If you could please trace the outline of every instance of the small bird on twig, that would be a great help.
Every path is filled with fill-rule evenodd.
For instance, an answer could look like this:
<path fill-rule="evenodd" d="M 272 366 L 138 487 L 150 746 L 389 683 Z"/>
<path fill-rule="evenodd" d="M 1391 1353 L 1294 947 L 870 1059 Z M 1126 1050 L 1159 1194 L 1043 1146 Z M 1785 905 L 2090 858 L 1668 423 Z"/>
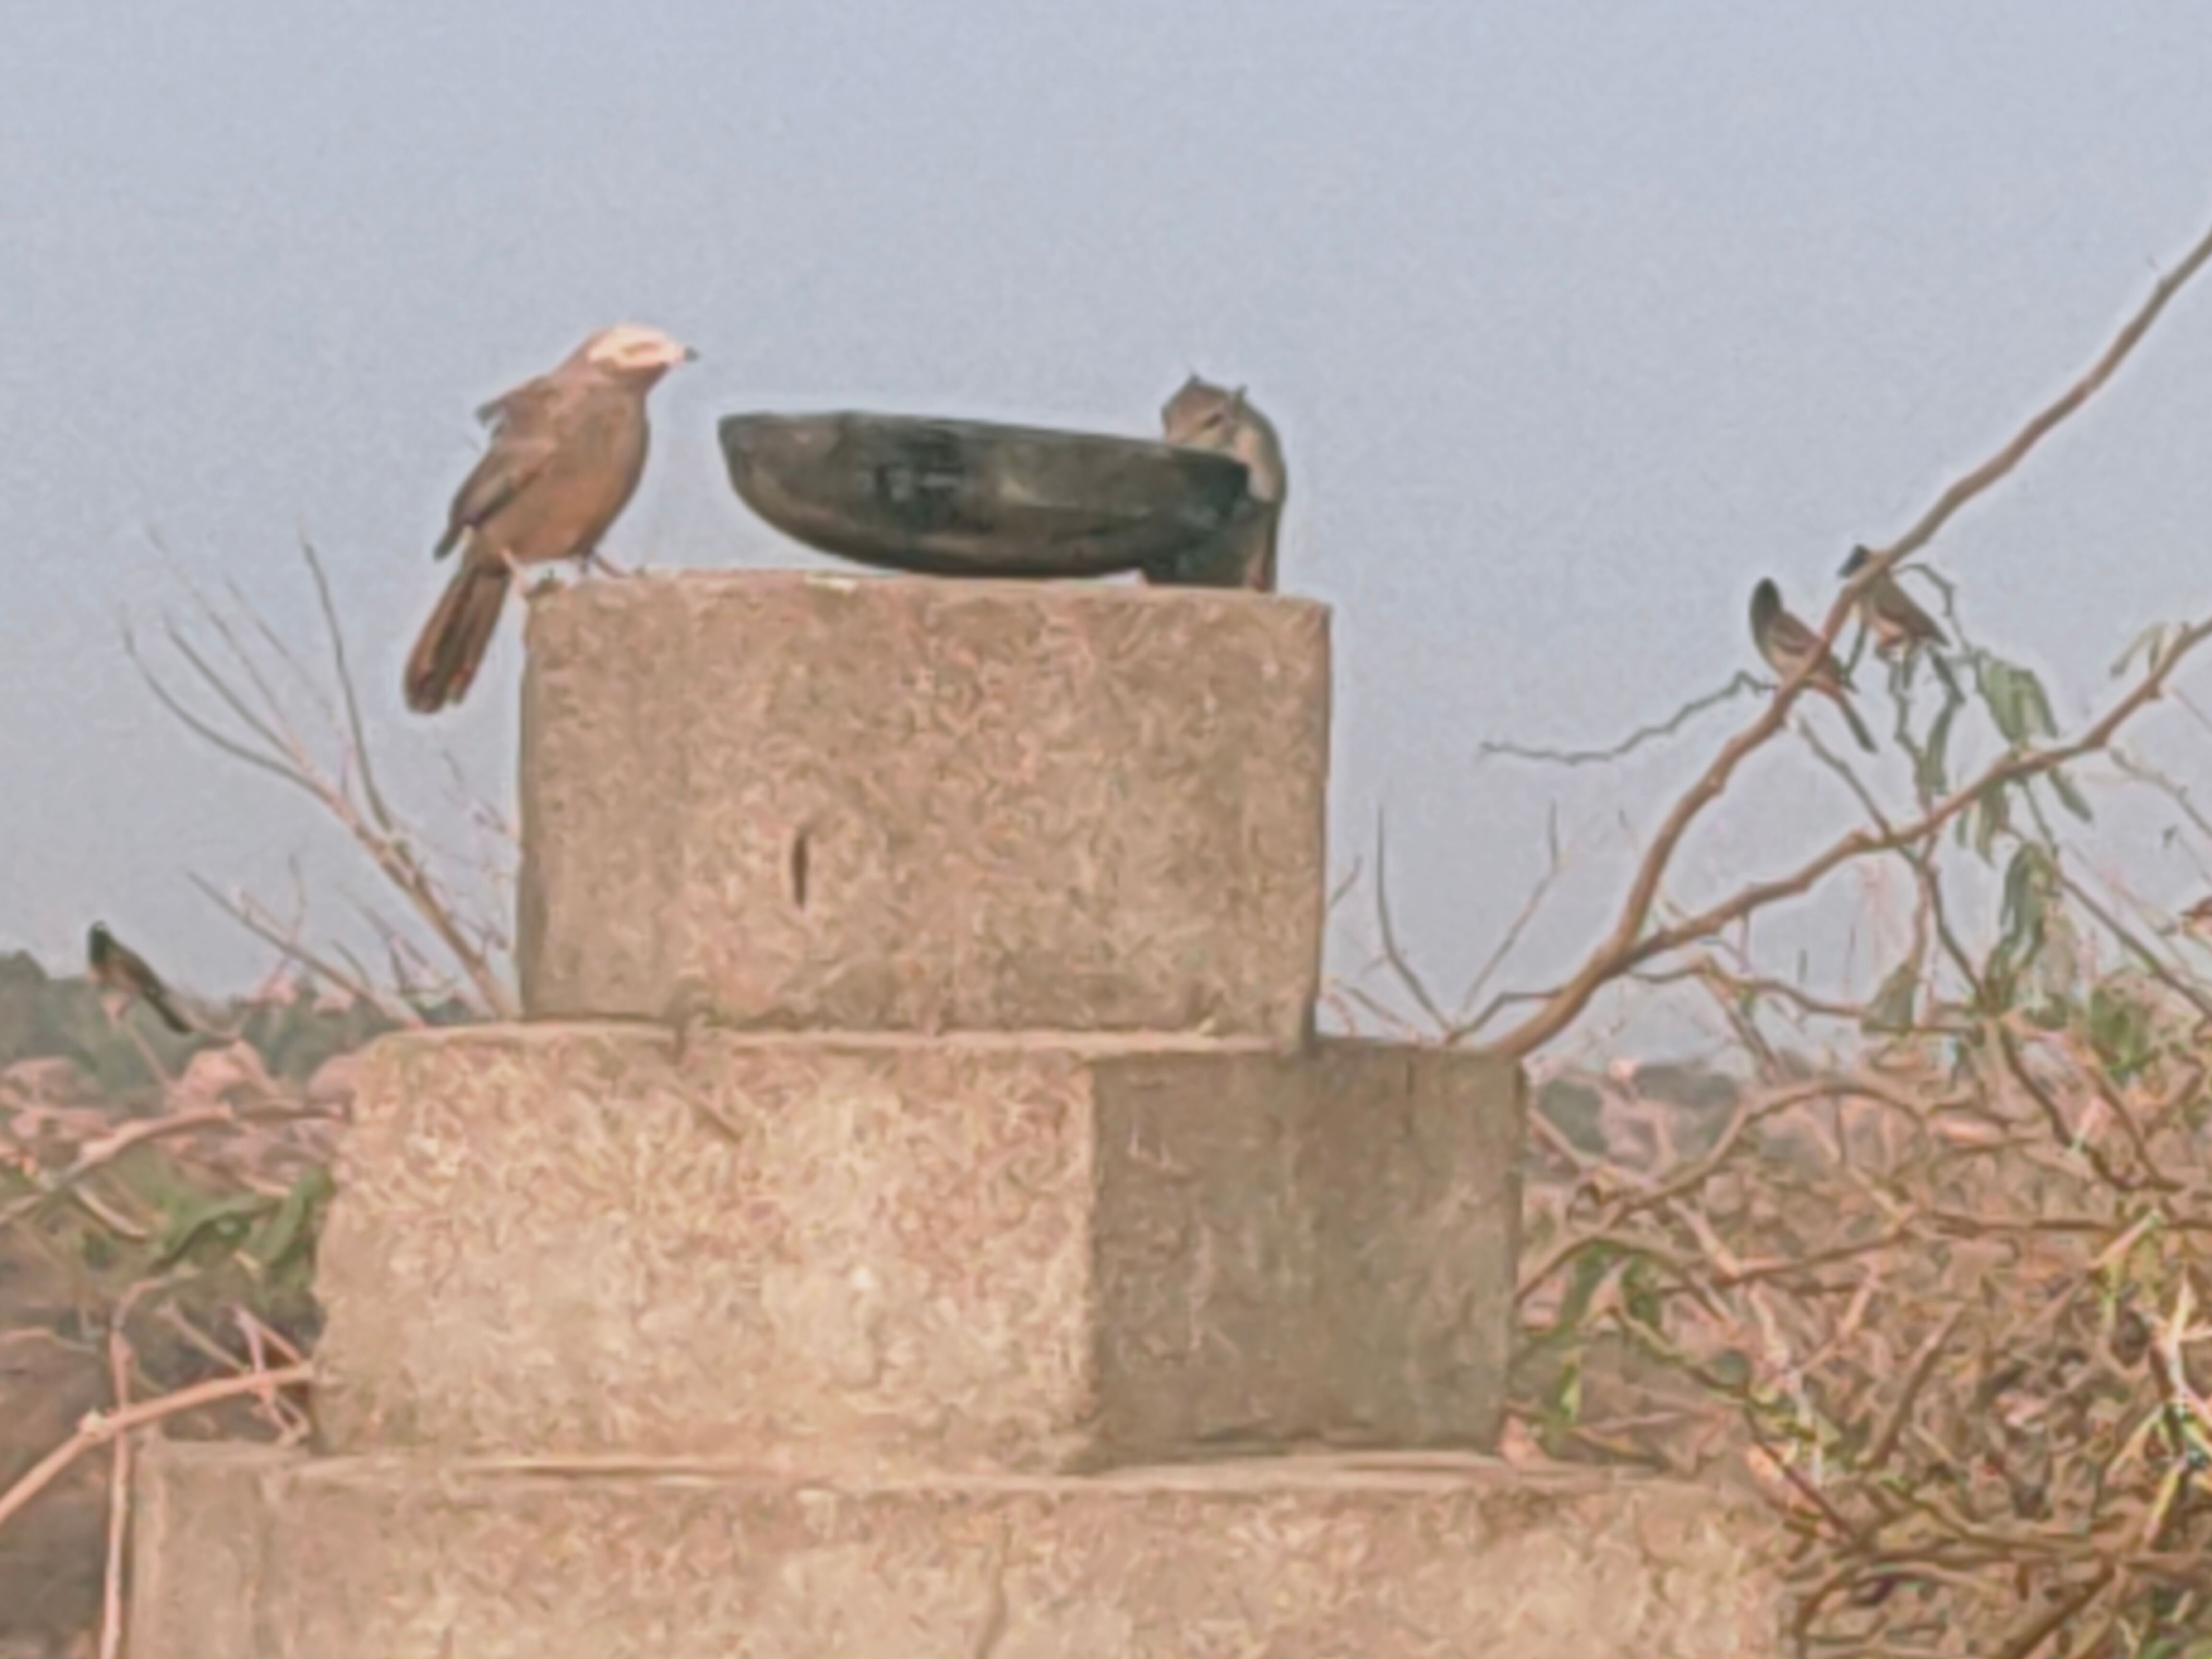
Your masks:
<path fill-rule="evenodd" d="M 1276 587 L 1276 544 L 1287 487 L 1286 468 L 1279 437 L 1271 422 L 1247 401 L 1244 387 L 1227 388 L 1206 382 L 1194 373 L 1160 410 L 1164 438 L 1169 444 L 1229 453 L 1245 463 L 1250 507 L 1231 525 L 1230 533 L 1243 538 L 1243 587 L 1271 593 Z"/>
<path fill-rule="evenodd" d="M 1856 604 L 1862 621 L 1874 638 L 1876 652 L 1886 658 L 1914 649 L 1922 645 L 1947 646 L 1948 638 L 1936 620 L 1909 595 L 1891 571 L 1885 571 L 1859 593 Z M 1869 549 L 1856 545 L 1838 574 L 1846 580 L 1857 574 L 1874 557 Z"/>
<path fill-rule="evenodd" d="M 1778 675 L 1786 679 L 1819 652 L 1819 662 L 1805 684 L 1835 702 L 1861 746 L 1869 753 L 1877 752 L 1875 744 L 1848 699 L 1850 682 L 1832 652 L 1821 648 L 1818 635 L 1785 607 L 1775 581 L 1763 578 L 1755 587 L 1750 604 L 1750 624 L 1754 642 L 1761 654 Z"/>
<path fill-rule="evenodd" d="M 144 1001 L 175 1034 L 190 1035 L 197 1029 L 179 1012 L 165 984 L 142 957 L 116 939 L 103 923 L 94 923 L 88 932 L 88 963 L 91 977 L 103 991 L 120 999 L 125 1008 L 132 1000 Z"/>
<path fill-rule="evenodd" d="M 453 498 L 435 558 L 462 547 L 461 562 L 410 654 L 404 679 L 407 704 L 416 713 L 428 714 L 459 702 L 468 690 L 493 635 L 510 584 L 520 567 L 569 560 L 598 563 L 597 544 L 631 499 L 642 475 L 649 445 L 646 396 L 670 368 L 696 357 L 693 350 L 654 329 L 625 323 L 595 332 L 556 368 L 482 405 L 477 417 L 493 429 L 490 445 Z"/>

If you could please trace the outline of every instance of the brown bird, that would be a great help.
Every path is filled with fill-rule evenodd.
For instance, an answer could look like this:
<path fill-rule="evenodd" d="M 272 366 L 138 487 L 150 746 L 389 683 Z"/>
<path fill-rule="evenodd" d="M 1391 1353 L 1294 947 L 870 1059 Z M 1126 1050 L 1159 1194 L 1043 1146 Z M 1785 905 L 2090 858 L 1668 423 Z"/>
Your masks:
<path fill-rule="evenodd" d="M 1820 660 L 1805 684 L 1832 699 L 1841 710 L 1861 746 L 1869 753 L 1876 752 L 1876 746 L 1848 699 L 1850 682 L 1832 652 L 1820 648 L 1819 635 L 1785 608 L 1777 585 L 1770 579 L 1762 579 L 1754 589 L 1750 605 L 1750 622 L 1753 640 L 1761 654 L 1778 674 L 1787 679 L 1820 649 Z"/>
<path fill-rule="evenodd" d="M 1288 483 L 1280 439 L 1271 422 L 1247 401 L 1243 387 L 1230 389 L 1206 382 L 1194 373 L 1161 410 L 1163 434 L 1170 444 L 1230 453 L 1246 464 L 1250 507 L 1231 523 L 1230 534 L 1239 538 L 1243 547 L 1242 586 L 1256 592 L 1273 592 L 1276 585 L 1276 540 Z"/>
<path fill-rule="evenodd" d="M 197 1029 L 178 1012 L 165 985 L 143 958 L 114 939 L 104 924 L 94 923 L 88 933 L 88 963 L 91 977 L 102 990 L 121 1000 L 125 1009 L 131 1000 L 144 1001 L 173 1032 L 186 1036 Z"/>
<path fill-rule="evenodd" d="M 439 559 L 461 546 L 461 562 L 410 656 L 404 684 L 410 709 L 427 714 L 459 701 L 470 687 L 495 630 L 508 587 L 520 567 L 568 560 L 594 561 L 598 543 L 630 501 L 642 474 L 648 450 L 646 396 L 668 370 L 697 354 L 661 332 L 636 325 L 619 325 L 592 334 L 558 367 L 485 404 L 476 414 L 493 432 L 489 447 L 453 498 L 446 529 L 434 552 Z"/>
<path fill-rule="evenodd" d="M 1887 657 L 1926 645 L 1948 646 L 1948 637 L 1938 623 L 1906 592 L 1891 572 L 1886 571 L 1860 592 L 1856 604 L 1863 623 L 1874 637 L 1877 653 Z M 1846 580 L 1856 574 L 1873 557 L 1870 550 L 1863 545 L 1854 547 L 1838 574 Z"/>

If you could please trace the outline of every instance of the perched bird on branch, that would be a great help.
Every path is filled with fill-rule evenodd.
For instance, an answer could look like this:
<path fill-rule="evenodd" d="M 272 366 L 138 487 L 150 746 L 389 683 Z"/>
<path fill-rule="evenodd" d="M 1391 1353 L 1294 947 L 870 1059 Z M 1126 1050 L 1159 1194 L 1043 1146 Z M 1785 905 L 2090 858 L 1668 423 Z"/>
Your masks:
<path fill-rule="evenodd" d="M 1859 593 L 1857 606 L 1862 621 L 1874 638 L 1876 652 L 1886 658 L 1926 645 L 1948 646 L 1948 637 L 1936 621 L 1908 594 L 1891 571 L 1885 571 Z M 1855 546 L 1838 573 L 1845 580 L 1856 574 L 1874 557 L 1868 547 Z"/>
<path fill-rule="evenodd" d="M 118 999 L 124 1009 L 133 1000 L 143 1000 L 175 1034 L 189 1035 L 197 1029 L 179 1012 L 166 986 L 143 958 L 117 940 L 103 923 L 94 923 L 88 933 L 88 963 L 91 977 L 104 993 Z"/>
<path fill-rule="evenodd" d="M 481 406 L 477 417 L 491 428 L 491 442 L 451 503 L 447 527 L 434 552 L 441 559 L 459 546 L 462 560 L 407 661 L 404 688 L 410 709 L 428 714 L 461 700 L 472 681 L 498 623 L 508 586 L 520 567 L 570 560 L 595 562 L 598 543 L 629 501 L 641 477 L 648 449 L 647 395 L 669 369 L 696 356 L 691 349 L 651 327 L 623 324 L 592 334 L 559 366 Z"/>
<path fill-rule="evenodd" d="M 1750 624 L 1754 642 L 1761 654 L 1778 674 L 1786 679 L 1819 652 L 1819 660 L 1806 684 L 1832 699 L 1844 714 L 1860 745 L 1869 753 L 1877 752 L 1875 744 L 1849 701 L 1850 682 L 1832 652 L 1821 648 L 1818 635 L 1785 608 L 1776 582 L 1763 578 L 1755 587 L 1750 604 Z"/>
<path fill-rule="evenodd" d="M 1276 586 L 1276 541 L 1288 483 L 1280 439 L 1271 422 L 1247 401 L 1243 387 L 1231 389 L 1207 383 L 1194 373 L 1161 410 L 1163 434 L 1170 444 L 1230 453 L 1245 463 L 1251 506 L 1231 524 L 1229 534 L 1240 539 L 1243 550 L 1242 586 L 1256 592 L 1273 592 Z"/>

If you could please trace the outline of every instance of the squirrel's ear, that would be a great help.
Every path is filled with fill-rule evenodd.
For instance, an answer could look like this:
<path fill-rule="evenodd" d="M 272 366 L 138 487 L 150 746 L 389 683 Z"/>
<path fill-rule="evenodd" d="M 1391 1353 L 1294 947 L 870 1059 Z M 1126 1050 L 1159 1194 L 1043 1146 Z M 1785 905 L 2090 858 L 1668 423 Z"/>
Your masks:
<path fill-rule="evenodd" d="M 1233 392 L 1229 398 L 1228 408 L 1232 416 L 1242 416 L 1245 408 L 1246 387 L 1239 386 Z"/>

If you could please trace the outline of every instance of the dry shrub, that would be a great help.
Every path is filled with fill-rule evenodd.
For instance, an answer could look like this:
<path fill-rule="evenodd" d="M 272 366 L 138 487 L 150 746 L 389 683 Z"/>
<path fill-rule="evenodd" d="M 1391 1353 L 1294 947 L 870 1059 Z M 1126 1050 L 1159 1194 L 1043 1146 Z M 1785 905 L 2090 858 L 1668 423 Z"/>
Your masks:
<path fill-rule="evenodd" d="M 2212 1416 L 2205 1403 L 2206 1251 L 2212 1243 L 2211 1028 L 2194 987 L 2121 970 L 2069 975 L 2063 963 L 2038 963 L 2045 982 L 2007 1007 L 1990 966 L 1960 960 L 1917 1000 L 1909 1027 L 1869 1040 L 1850 1064 L 1814 1070 L 1763 1042 L 1731 1103 L 1716 1110 L 1653 1097 L 1629 1066 L 1582 1083 L 1601 1103 L 1566 1133 L 1550 1115 L 1539 1126 L 1522 1298 L 1527 1341 L 1516 1407 L 1527 1432 L 1555 1456 L 1637 1459 L 1680 1473 L 1749 1480 L 1788 1517 L 1797 1633 L 1806 1653 L 2183 1655 L 2212 1643 L 2212 1503 L 2204 1486 Z M 1705 980 L 1741 1018 L 1802 1018 L 1710 961 Z"/>

